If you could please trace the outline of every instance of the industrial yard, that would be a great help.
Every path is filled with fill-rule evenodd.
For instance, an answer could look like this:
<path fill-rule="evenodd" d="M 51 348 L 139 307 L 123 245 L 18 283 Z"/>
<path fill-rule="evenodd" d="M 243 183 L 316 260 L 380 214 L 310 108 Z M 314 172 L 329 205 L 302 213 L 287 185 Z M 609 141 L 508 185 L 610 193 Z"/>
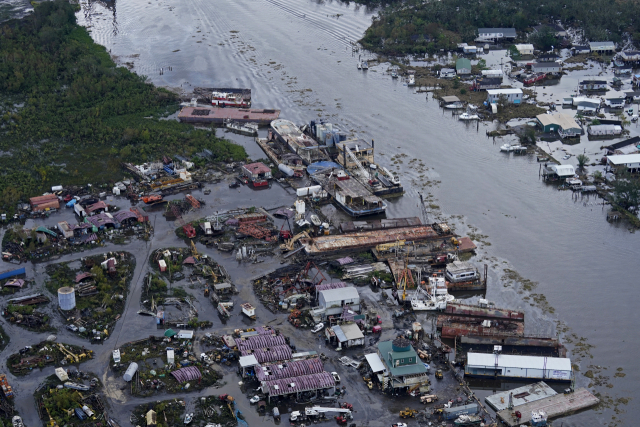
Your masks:
<path fill-rule="evenodd" d="M 107 421 L 113 426 L 144 422 L 149 426 L 211 423 L 260 425 L 266 421 L 284 419 L 296 425 L 311 422 L 368 425 L 380 418 L 387 424 L 475 420 L 491 425 L 523 412 L 519 401 L 499 411 L 474 392 L 474 381 L 543 382 L 548 398 L 569 389 L 566 402 L 551 402 L 554 417 L 593 405 L 599 399 L 591 394 L 580 397 L 579 405 L 571 400 L 575 371 L 559 338 L 530 332 L 523 309 L 494 306 L 483 294 L 497 284 L 487 266 L 476 262 L 477 246 L 470 237 L 458 235 L 453 224 L 435 220 L 424 200 L 418 217 L 353 220 L 298 183 L 295 176 L 277 181 L 267 189 L 236 183 L 245 172 L 241 164 L 231 166 L 225 182 L 198 184 L 196 190 L 157 197 L 141 193 L 144 171 L 128 184 L 133 188 L 107 197 L 110 206 L 132 206 L 128 216 L 148 232 L 148 237 L 115 244 L 103 238 L 107 226 L 96 231 L 100 245 L 7 273 L 5 286 L 19 280 L 34 283 L 26 289 L 16 288 L 3 298 L 18 307 L 36 307 L 51 336 L 39 344 L 26 333 L 15 341 L 24 348 L 6 360 L 10 374 L 44 379 L 54 367 L 57 375 L 71 375 L 78 367 L 103 374 L 94 376 L 105 388 L 82 373 L 92 383 L 78 384 L 72 395 L 55 397 L 76 400 L 90 411 L 46 412 L 48 398 L 69 392 L 67 385 L 55 386 L 56 376 L 45 379 L 43 387 L 57 390 L 51 397 L 35 396 L 42 401 L 39 414 L 44 425 L 65 422 L 70 417 Z M 43 229 L 64 219 L 69 224 L 76 213 L 63 209 L 43 219 L 29 220 Z M 14 308 L 4 316 L 12 333 L 33 317 Z M 20 297 L 43 300 L 38 304 L 16 305 Z M 527 400 L 529 418 L 536 406 Z M 65 237 L 50 229 L 57 240 Z M 238 202 L 252 198 L 251 206 Z"/>

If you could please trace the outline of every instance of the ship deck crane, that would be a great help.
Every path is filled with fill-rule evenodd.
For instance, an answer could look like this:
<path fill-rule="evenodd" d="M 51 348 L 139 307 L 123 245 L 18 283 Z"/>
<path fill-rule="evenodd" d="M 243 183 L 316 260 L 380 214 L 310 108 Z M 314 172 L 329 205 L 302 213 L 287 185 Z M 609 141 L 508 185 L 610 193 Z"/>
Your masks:
<path fill-rule="evenodd" d="M 345 144 L 344 149 L 351 159 L 356 165 L 362 177 L 367 180 L 370 180 L 370 176 L 369 174 L 359 161 L 353 152 L 346 145 Z"/>

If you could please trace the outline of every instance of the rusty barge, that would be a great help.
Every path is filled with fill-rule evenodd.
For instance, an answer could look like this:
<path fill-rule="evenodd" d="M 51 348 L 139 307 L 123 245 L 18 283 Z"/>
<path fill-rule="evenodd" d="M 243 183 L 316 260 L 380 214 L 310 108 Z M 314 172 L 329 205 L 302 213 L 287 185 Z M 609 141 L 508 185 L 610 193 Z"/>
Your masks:
<path fill-rule="evenodd" d="M 524 323 L 517 321 L 503 321 L 491 320 L 480 317 L 461 317 L 453 315 L 441 314 L 437 320 L 437 329 L 441 331 L 441 337 L 452 339 L 464 335 L 508 337 L 506 336 L 524 337 Z"/>
<path fill-rule="evenodd" d="M 489 305 L 486 300 L 480 300 L 479 305 L 473 305 L 458 303 L 449 303 L 444 311 L 445 314 L 468 317 L 478 317 L 495 320 L 501 320 L 520 321 L 524 322 L 524 312 L 515 310 L 497 308 Z"/>
<path fill-rule="evenodd" d="M 182 122 L 189 123 L 222 124 L 226 121 L 230 120 L 242 123 L 253 122 L 263 125 L 267 125 L 278 118 L 280 114 L 280 110 L 272 109 L 234 108 L 218 108 L 210 106 L 200 106 L 196 107 L 190 106 L 182 108 L 178 115 L 178 119 Z"/>

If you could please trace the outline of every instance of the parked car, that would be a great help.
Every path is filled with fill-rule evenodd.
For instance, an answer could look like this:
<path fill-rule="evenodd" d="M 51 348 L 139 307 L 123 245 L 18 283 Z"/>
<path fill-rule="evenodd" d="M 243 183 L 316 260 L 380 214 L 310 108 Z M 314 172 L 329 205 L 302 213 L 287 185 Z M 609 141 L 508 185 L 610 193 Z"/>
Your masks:
<path fill-rule="evenodd" d="M 312 333 L 316 333 L 320 331 L 324 328 L 324 323 L 319 323 L 312 329 Z"/>
<path fill-rule="evenodd" d="M 73 332 L 77 332 L 79 329 L 76 325 L 70 324 L 72 325 L 67 325 L 67 329 Z"/>
<path fill-rule="evenodd" d="M 254 396 L 249 400 L 251 404 L 254 404 L 259 402 L 260 401 L 260 397 L 257 395 Z"/>
<path fill-rule="evenodd" d="M 336 383 L 340 383 L 340 377 L 338 373 L 336 372 L 331 372 L 331 374 L 333 377 Z"/>

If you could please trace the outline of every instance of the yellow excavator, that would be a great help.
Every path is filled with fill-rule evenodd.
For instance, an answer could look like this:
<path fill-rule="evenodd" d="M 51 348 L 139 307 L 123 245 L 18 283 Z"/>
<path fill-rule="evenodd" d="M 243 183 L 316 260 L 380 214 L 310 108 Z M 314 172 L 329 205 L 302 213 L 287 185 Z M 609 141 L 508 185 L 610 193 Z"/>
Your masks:
<path fill-rule="evenodd" d="M 302 238 L 310 238 L 310 237 L 307 231 L 304 231 L 294 236 L 290 239 L 286 241 L 286 243 L 280 245 L 280 249 L 284 251 L 289 251 L 293 250 L 294 246 L 295 243 Z"/>
<path fill-rule="evenodd" d="M 79 357 L 70 351 L 65 348 L 61 343 L 58 343 L 58 347 L 59 347 L 61 352 L 66 355 L 66 358 L 71 362 L 79 363 Z"/>
<path fill-rule="evenodd" d="M 390 243 L 380 244 L 375 247 L 375 248 L 378 253 L 387 252 L 400 247 L 404 246 L 406 242 L 405 240 L 397 240 L 396 242 Z"/>
<path fill-rule="evenodd" d="M 50 413 L 49 409 L 45 407 L 47 413 L 49 417 L 49 427 L 58 427 L 58 425 L 56 421 L 53 418 Z"/>
<path fill-rule="evenodd" d="M 200 256 L 196 247 L 193 241 L 194 240 L 190 240 L 192 254 L 196 260 L 199 260 L 200 258 Z"/>

